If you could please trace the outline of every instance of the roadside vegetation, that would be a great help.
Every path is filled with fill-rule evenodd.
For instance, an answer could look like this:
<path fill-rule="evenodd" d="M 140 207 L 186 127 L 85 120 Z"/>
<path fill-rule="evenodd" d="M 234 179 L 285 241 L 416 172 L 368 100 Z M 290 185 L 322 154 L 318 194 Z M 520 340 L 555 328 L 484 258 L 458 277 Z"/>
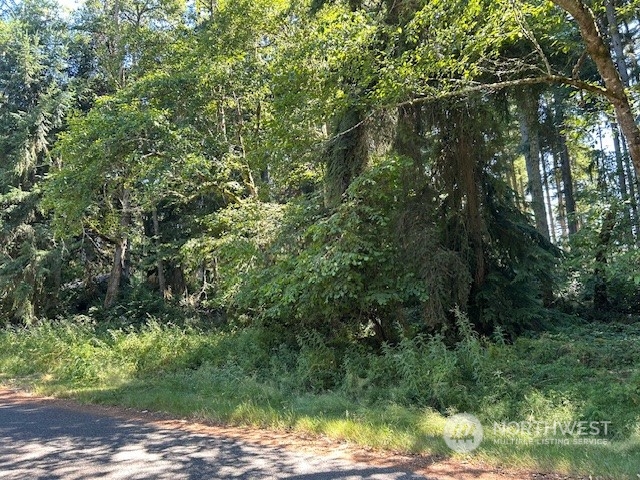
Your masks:
<path fill-rule="evenodd" d="M 575 320 L 541 334 L 522 336 L 511 345 L 475 336 L 464 317 L 460 317 L 456 344 L 447 344 L 441 336 L 417 337 L 375 352 L 365 346 L 341 348 L 328 344 L 313 330 L 300 335 L 294 344 L 275 344 L 261 329 L 205 329 L 195 321 L 174 325 L 150 319 L 139 325 L 97 321 L 84 315 L 62 321 L 48 321 L 29 327 L 6 328 L 0 335 L 0 380 L 6 385 L 27 389 L 36 393 L 165 412 L 200 420 L 306 432 L 372 447 L 412 453 L 452 455 L 442 438 L 445 417 L 458 412 L 474 413 L 484 425 L 484 441 L 471 457 L 497 465 L 614 479 L 635 478 L 640 464 L 640 329 L 638 324 L 586 324 Z M 583 421 L 610 421 L 607 430 L 594 437 L 504 430 L 493 425 L 505 422 L 538 422 L 566 424 Z M 553 444 L 543 442 L 550 436 L 567 443 Z"/>

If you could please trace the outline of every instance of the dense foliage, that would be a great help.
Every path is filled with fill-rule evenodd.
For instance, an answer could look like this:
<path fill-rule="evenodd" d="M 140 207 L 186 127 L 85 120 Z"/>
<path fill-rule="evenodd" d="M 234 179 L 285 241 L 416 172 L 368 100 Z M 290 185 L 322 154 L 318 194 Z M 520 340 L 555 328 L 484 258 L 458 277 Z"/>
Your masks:
<path fill-rule="evenodd" d="M 455 335 L 455 311 L 463 312 L 482 335 L 498 331 L 512 338 L 525 330 L 544 328 L 551 308 L 597 315 L 634 313 L 640 301 L 637 246 L 638 224 L 635 135 L 626 118 L 636 105 L 636 2 L 522 1 L 230 1 L 186 3 L 174 0 L 90 0 L 68 15 L 58 14 L 56 4 L 26 0 L 4 5 L 0 35 L 0 155 L 0 313 L 5 324 L 88 311 L 114 318 L 126 311 L 175 312 L 192 309 L 222 324 L 265 328 L 276 342 L 292 343 L 301 332 L 313 331 L 337 345 L 360 344 L 378 348 L 428 334 Z"/>

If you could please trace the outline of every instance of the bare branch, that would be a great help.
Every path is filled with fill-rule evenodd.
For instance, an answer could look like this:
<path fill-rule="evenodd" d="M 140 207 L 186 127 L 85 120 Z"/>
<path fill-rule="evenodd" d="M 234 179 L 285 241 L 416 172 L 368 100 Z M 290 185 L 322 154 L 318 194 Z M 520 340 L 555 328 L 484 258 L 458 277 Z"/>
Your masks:
<path fill-rule="evenodd" d="M 549 61 L 541 46 L 537 40 L 533 31 L 530 27 L 526 19 L 522 13 L 522 8 L 516 4 L 518 0 L 511 0 L 511 5 L 515 14 L 516 19 L 520 26 L 525 37 L 530 40 L 545 66 L 547 75 L 552 75 L 552 69 Z"/>
<path fill-rule="evenodd" d="M 572 70 L 572 78 L 578 78 L 579 74 L 580 71 L 584 63 L 588 57 L 588 55 L 586 51 L 584 51 L 576 63 Z"/>
<path fill-rule="evenodd" d="M 461 97 L 472 93 L 483 92 L 493 92 L 510 88 L 529 85 L 546 84 L 557 84 L 570 86 L 576 89 L 590 92 L 611 99 L 613 95 L 603 87 L 580 80 L 557 75 L 542 75 L 544 76 L 533 77 L 500 82 L 487 84 L 479 84 L 469 87 L 457 90 L 431 96 L 422 96 L 393 105 L 397 107 L 424 104 L 449 98 Z"/>

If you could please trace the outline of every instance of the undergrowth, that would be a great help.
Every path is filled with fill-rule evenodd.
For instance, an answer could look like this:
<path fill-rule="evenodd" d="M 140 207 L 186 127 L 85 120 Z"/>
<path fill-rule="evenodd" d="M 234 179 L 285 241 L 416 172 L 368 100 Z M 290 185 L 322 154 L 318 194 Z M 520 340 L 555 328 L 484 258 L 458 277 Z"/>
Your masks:
<path fill-rule="evenodd" d="M 375 351 L 362 342 L 338 348 L 312 329 L 298 336 L 296 343 L 273 345 L 267 332 L 254 328 L 231 331 L 201 329 L 186 322 L 179 326 L 152 320 L 137 326 L 108 325 L 83 316 L 56 322 L 44 322 L 28 327 L 9 327 L 0 332 L 0 381 L 44 393 L 71 396 L 83 400 L 156 409 L 209 420 L 310 431 L 369 445 L 406 451 L 450 454 L 441 437 L 445 418 L 455 412 L 471 412 L 479 418 L 485 428 L 485 440 L 475 455 L 487 461 L 525 467 L 564 471 L 613 478 L 634 478 L 640 471 L 640 325 L 575 324 L 568 328 L 517 339 L 513 345 L 478 337 L 464 316 L 458 314 L 458 340 L 452 345 L 441 336 L 419 335 Z M 530 440 L 517 445 L 500 443 L 494 425 L 498 422 L 544 422 L 611 421 L 606 437 L 600 434 L 599 444 L 564 447 L 540 444 L 534 434 L 523 435 Z"/>

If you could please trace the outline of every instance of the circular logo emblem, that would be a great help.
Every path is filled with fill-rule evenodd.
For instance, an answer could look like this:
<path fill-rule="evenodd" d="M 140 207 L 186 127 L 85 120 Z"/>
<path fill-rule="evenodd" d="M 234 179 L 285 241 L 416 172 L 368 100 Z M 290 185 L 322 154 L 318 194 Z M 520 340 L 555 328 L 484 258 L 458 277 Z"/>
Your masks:
<path fill-rule="evenodd" d="M 448 447 L 457 452 L 462 453 L 467 453 L 476 449 L 482 441 L 483 437 L 483 429 L 479 420 L 473 415 L 466 413 L 461 413 L 449 417 L 446 421 L 444 429 L 443 437 Z"/>

